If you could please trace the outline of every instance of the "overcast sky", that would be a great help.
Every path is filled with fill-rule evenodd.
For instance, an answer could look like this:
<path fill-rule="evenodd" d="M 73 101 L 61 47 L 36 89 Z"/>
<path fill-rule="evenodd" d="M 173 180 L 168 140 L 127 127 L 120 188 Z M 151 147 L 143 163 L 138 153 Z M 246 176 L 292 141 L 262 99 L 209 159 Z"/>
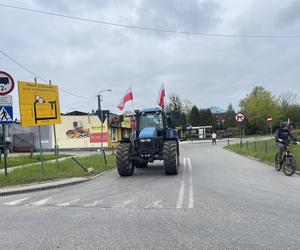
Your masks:
<path fill-rule="evenodd" d="M 97 108 L 96 94 L 101 90 L 111 88 L 112 92 L 104 94 L 104 108 L 117 112 L 116 106 L 130 84 L 134 93 L 134 106 L 139 108 L 155 105 L 159 89 L 164 81 L 167 94 L 176 93 L 183 99 L 188 99 L 201 108 L 216 106 L 227 108 L 229 101 L 238 107 L 239 100 L 245 97 L 255 85 L 260 85 L 270 90 L 275 94 L 288 91 L 296 92 L 300 101 L 300 38 L 247 38 L 215 37 L 169 34 L 116 27 L 67 19 L 0 7 L 0 16 L 1 30 L 0 49 L 45 79 L 50 79 L 64 89 L 73 93 L 87 98 L 78 98 L 60 91 L 61 107 L 62 112 L 75 110 L 90 111 Z M 5 0 L 0 3 L 13 5 L 87 18 L 131 25 L 182 31 L 225 34 L 254 35 L 300 35 L 300 0 L 295 0 L 225 0 L 138 0 L 132 1 L 110 0 L 88 0 L 84 1 L 68 0 L 31 0 L 25 1 Z M 0 54 L 0 69 L 9 72 L 15 80 L 33 81 L 33 76 Z M 13 93 L 15 112 L 19 117 L 17 89 Z M 126 105 L 129 110 L 132 105 Z"/>

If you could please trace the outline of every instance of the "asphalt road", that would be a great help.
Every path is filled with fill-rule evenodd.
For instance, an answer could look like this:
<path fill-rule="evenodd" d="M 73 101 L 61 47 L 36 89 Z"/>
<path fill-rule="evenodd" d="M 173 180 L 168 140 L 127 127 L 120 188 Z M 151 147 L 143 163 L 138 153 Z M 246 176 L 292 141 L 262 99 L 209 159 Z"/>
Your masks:
<path fill-rule="evenodd" d="M 0 249 L 168 249 L 300 249 L 300 176 L 287 177 L 262 163 L 223 150 L 221 145 L 215 146 L 209 144 L 185 143 L 181 145 L 181 166 L 178 176 L 165 176 L 163 168 L 159 163 L 146 169 L 136 169 L 134 176 L 126 178 L 120 178 L 115 170 L 90 182 L 58 189 L 10 196 L 0 197 Z"/>

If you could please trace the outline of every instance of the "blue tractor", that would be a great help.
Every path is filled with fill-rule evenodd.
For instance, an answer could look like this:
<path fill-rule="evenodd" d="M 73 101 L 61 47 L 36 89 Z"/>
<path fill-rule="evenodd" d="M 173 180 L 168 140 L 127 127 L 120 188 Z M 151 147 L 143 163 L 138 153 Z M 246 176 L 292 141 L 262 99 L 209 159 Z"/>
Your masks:
<path fill-rule="evenodd" d="M 134 172 L 134 167 L 142 168 L 147 167 L 148 163 L 157 160 L 163 160 L 166 174 L 169 175 L 176 175 L 178 171 L 180 150 L 179 149 L 178 136 L 176 130 L 170 127 L 170 119 L 161 108 L 148 108 L 141 111 L 135 111 L 136 129 L 131 139 L 123 139 L 118 147 L 116 156 L 117 160 L 117 169 L 120 176 L 131 176 Z"/>

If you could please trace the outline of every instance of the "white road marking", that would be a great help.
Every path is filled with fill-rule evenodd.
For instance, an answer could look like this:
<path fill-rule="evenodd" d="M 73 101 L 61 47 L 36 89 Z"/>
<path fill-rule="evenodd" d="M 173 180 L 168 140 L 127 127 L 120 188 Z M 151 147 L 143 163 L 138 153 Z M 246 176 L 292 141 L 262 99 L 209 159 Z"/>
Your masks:
<path fill-rule="evenodd" d="M 93 207 L 102 202 L 104 200 L 99 200 L 101 201 L 95 201 L 91 203 L 84 205 L 84 207 Z"/>
<path fill-rule="evenodd" d="M 27 204 L 30 206 L 41 206 L 45 204 L 51 199 L 52 199 L 52 197 L 48 197 L 50 198 L 47 198 L 34 202 Z"/>
<path fill-rule="evenodd" d="M 184 197 L 184 187 L 185 189 L 184 177 L 186 165 L 186 158 L 184 158 L 183 170 L 182 177 L 181 186 L 179 192 L 178 198 L 176 206 L 176 208 L 182 208 Z"/>
<path fill-rule="evenodd" d="M 120 204 L 117 204 L 111 206 L 114 208 L 124 208 L 129 204 L 135 202 L 132 200 L 126 200 Z"/>
<path fill-rule="evenodd" d="M 80 199 L 73 199 L 75 200 L 71 200 L 71 201 L 58 204 L 57 205 L 57 206 L 66 207 L 64 206 L 69 206 L 74 203 L 78 202 Z"/>
<path fill-rule="evenodd" d="M 128 204 L 133 203 L 133 200 L 126 200 L 126 202 L 125 200 L 121 206 L 121 208 L 125 208 Z"/>
<path fill-rule="evenodd" d="M 188 158 L 189 175 L 189 195 L 188 208 L 193 208 L 194 206 L 194 201 L 193 188 L 192 173 L 192 166 L 190 158 Z"/>
<path fill-rule="evenodd" d="M 23 198 L 19 199 L 9 202 L 3 204 L 8 205 L 12 205 L 10 206 L 14 205 L 17 205 L 24 201 L 28 199 L 28 197 Z"/>
<path fill-rule="evenodd" d="M 148 204 L 150 205 L 148 205 L 143 208 L 162 208 L 164 207 L 160 204 L 161 202 L 161 198 L 160 200 L 154 201 L 155 202 Z"/>

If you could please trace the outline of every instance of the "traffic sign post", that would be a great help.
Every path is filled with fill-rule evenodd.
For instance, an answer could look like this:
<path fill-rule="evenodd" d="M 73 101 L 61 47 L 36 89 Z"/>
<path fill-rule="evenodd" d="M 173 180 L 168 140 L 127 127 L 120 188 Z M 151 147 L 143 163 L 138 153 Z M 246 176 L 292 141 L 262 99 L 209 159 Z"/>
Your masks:
<path fill-rule="evenodd" d="M 7 156 L 6 137 L 5 125 L 8 124 L 13 123 L 13 111 L 12 100 L 12 96 L 8 95 L 6 96 L 0 96 L 0 123 L 2 126 L 2 137 L 3 135 L 2 142 L 3 144 L 2 149 L 4 156 L 4 165 L 5 175 L 7 175 L 8 174 L 7 169 Z"/>
<path fill-rule="evenodd" d="M 272 138 L 272 119 L 273 121 L 272 117 L 268 117 L 267 120 L 268 123 L 269 121 L 270 130 L 270 134 Z"/>
<path fill-rule="evenodd" d="M 245 115 L 241 112 L 239 112 L 235 114 L 235 119 L 239 124 L 240 122 L 240 147 L 242 147 L 242 142 L 243 144 L 242 139 L 243 135 L 242 130 L 242 125 L 245 119 Z"/>
<path fill-rule="evenodd" d="M 12 92 L 14 88 L 14 81 L 10 74 L 6 72 L 2 71 L 0 71 L 0 123 L 2 126 L 2 134 L 3 138 L 2 142 L 3 144 L 2 149 L 4 156 L 4 168 L 6 177 L 8 175 L 7 166 L 7 157 L 6 136 L 5 125 L 8 124 L 13 123 L 13 111 L 12 100 L 12 96 L 6 94 L 8 94 Z"/>
<path fill-rule="evenodd" d="M 6 73 L 8 72 L 0 71 L 0 95 L 3 96 L 8 94 L 13 91 L 14 87 L 14 81 L 10 74 Z"/>
<path fill-rule="evenodd" d="M 5 126 L 3 123 L 2 125 L 3 141 L 3 146 L 4 162 L 4 168 L 6 177 L 8 175 L 7 166 L 7 153 L 5 136 L 6 132 L 5 130 Z"/>
<path fill-rule="evenodd" d="M 0 124 L 8 124 L 13 123 L 13 113 L 12 96 L 10 95 L 6 95 L 8 96 L 0 96 Z"/>
<path fill-rule="evenodd" d="M 39 137 L 40 145 L 40 149 L 41 165 L 42 169 L 44 168 L 42 148 L 41 131 L 41 126 L 46 125 L 52 125 L 61 123 L 60 103 L 59 99 L 58 86 L 52 85 L 50 80 L 49 85 L 45 84 L 37 83 L 36 77 L 34 82 L 26 82 L 20 81 L 18 82 L 19 92 L 19 99 L 21 120 L 21 124 L 23 127 L 30 126 L 38 126 Z M 58 156 L 55 126 L 54 128 L 55 146 L 56 163 L 58 166 Z"/>
<path fill-rule="evenodd" d="M 60 124 L 61 122 L 60 103 L 59 99 L 58 86 L 54 85 L 18 81 L 19 93 L 20 112 L 21 118 L 21 124 L 23 127 L 30 126 L 39 126 L 56 124 Z"/>
<path fill-rule="evenodd" d="M 59 154 L 58 150 L 57 139 L 56 132 L 56 128 L 55 124 L 51 125 L 53 126 L 54 140 L 55 145 L 54 146 L 54 152 L 56 160 L 56 165 L 58 168 L 58 152 Z M 52 85 L 52 83 L 50 79 L 49 81 L 49 85 Z"/>
<path fill-rule="evenodd" d="M 42 149 L 42 145 L 41 130 L 41 126 L 38 126 L 39 137 L 40 153 L 40 159 L 42 171 L 44 171 L 44 165 L 43 158 Z M 37 84 L 37 80 L 35 77 L 34 81 L 35 79 L 35 84 Z M 23 120 L 24 119 L 21 119 L 21 123 Z M 19 100 L 20 104 L 21 106 L 21 103 Z M 20 99 L 20 94 L 19 97 Z M 19 90 L 20 92 L 20 89 Z M 35 116 L 36 118 L 36 115 Z"/>

